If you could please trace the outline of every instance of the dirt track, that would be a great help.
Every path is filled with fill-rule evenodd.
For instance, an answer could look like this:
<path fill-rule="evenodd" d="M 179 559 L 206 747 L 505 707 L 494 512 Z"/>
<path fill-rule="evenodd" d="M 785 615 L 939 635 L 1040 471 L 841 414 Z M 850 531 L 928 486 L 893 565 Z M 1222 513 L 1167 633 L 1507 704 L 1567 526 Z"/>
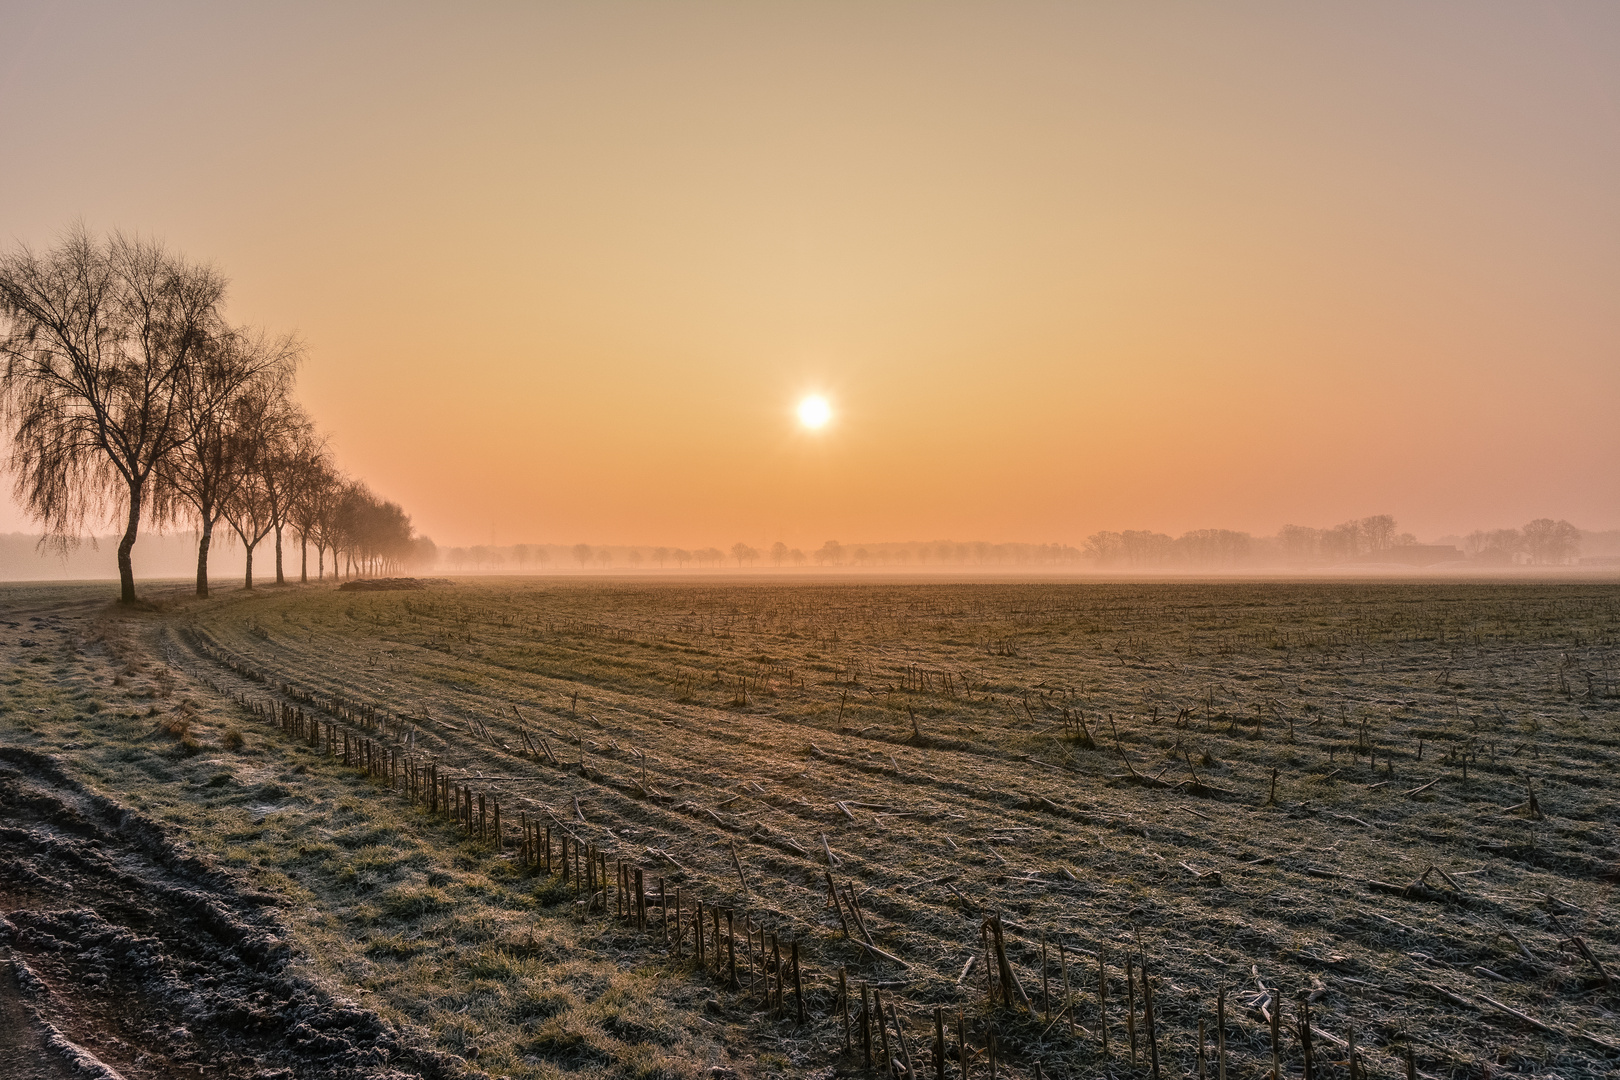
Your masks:
<path fill-rule="evenodd" d="M 0 1052 L 30 1071 L 8 1076 L 241 1077 L 378 1077 L 438 1074 L 432 1060 L 402 1050 L 395 1034 L 371 1013 L 333 999 L 289 976 L 273 898 L 252 894 L 175 847 L 153 822 L 79 786 L 50 758 L 24 750 L 0 747 L 0 942 L 11 968 L 0 989 Z"/>

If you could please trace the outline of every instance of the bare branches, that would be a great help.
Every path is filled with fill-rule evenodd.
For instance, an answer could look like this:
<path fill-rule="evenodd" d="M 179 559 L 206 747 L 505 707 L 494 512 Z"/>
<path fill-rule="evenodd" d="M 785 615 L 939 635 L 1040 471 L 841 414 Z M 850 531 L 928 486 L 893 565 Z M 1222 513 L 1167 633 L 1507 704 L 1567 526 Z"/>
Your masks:
<path fill-rule="evenodd" d="M 87 516 L 123 507 L 128 523 L 118 550 L 122 601 L 135 600 L 130 557 L 153 473 L 187 436 L 179 404 L 187 370 L 220 327 L 218 311 L 226 283 L 213 268 L 188 263 L 156 243 L 115 234 L 103 243 L 76 226 L 56 248 L 41 254 L 24 247 L 0 257 L 0 309 L 5 333 L 0 338 L 0 387 L 5 417 L 12 427 L 17 497 L 54 536 L 76 537 Z"/>
<path fill-rule="evenodd" d="M 431 541 L 413 536 L 408 516 L 396 505 L 381 501 L 334 470 L 309 418 L 292 398 L 293 377 L 302 352 L 298 340 L 226 326 L 219 312 L 226 284 L 216 270 L 170 253 L 159 244 L 115 233 L 104 241 L 75 226 L 54 249 L 39 254 L 25 247 L 0 255 L 0 415 L 11 429 L 16 495 L 58 542 L 72 543 L 92 516 L 123 512 L 127 525 L 118 549 L 122 601 L 135 600 L 131 554 L 141 520 L 196 522 L 199 532 L 197 593 L 208 595 L 207 559 L 215 525 L 223 518 L 247 548 L 247 586 L 251 588 L 254 549 L 274 533 L 277 583 L 283 582 L 282 530 L 290 524 L 321 553 L 342 547 L 352 562 L 383 568 L 432 551 Z"/>
<path fill-rule="evenodd" d="M 300 408 L 290 400 L 288 383 L 264 377 L 246 383 L 235 410 L 231 453 L 240 478 L 224 508 L 224 517 L 246 549 L 245 588 L 253 589 L 253 559 L 256 546 L 280 524 L 286 509 L 285 482 L 281 469 L 290 455 L 290 442 L 307 421 Z"/>
<path fill-rule="evenodd" d="M 213 335 L 184 373 L 177 405 L 187 435 L 158 468 L 154 516 L 161 520 L 194 520 L 199 530 L 197 596 L 208 596 L 208 559 L 215 525 L 241 494 L 254 459 L 240 433 L 264 387 L 288 388 L 299 357 L 299 344 L 290 337 L 276 338 L 236 328 Z"/>

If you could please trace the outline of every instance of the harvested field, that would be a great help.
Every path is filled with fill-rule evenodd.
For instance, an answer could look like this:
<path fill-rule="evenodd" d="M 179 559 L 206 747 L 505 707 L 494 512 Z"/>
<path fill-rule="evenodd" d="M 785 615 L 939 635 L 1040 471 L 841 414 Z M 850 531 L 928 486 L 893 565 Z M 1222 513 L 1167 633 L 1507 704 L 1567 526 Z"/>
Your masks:
<path fill-rule="evenodd" d="M 1214 1070 L 1220 992 L 1230 1075 L 1257 1076 L 1272 1066 L 1273 1028 L 1283 1069 L 1300 1073 L 1308 1037 L 1318 1075 L 1347 1075 L 1351 1053 L 1370 1076 L 1427 1075 L 1609 1076 L 1620 1064 L 1620 937 L 1611 900 L 1620 852 L 1615 644 L 1620 588 L 1607 583 L 757 584 L 540 583 L 530 580 L 367 592 L 296 588 L 121 615 L 68 588 L 6 590 L 4 742 L 53 756 L 76 782 L 152 817 L 206 867 L 271 898 L 297 992 L 350 998 L 378 1022 L 395 1067 L 491 1075 L 823 1075 L 862 1068 L 859 1031 L 846 1054 L 837 972 L 846 971 L 858 1026 L 863 982 L 895 1010 L 872 1041 L 932 1076 L 936 1007 L 944 1007 L 952 1076 L 964 1059 L 954 1023 L 962 1016 L 970 1075 L 1019 1075 L 1196 1074 L 1202 1021 Z M 534 825 L 599 853 L 607 877 L 587 890 L 528 864 L 519 829 Z M 690 928 L 696 902 L 733 914 L 737 972 L 698 965 Z M 486 802 L 482 839 L 434 809 L 424 770 Z M 618 916 L 618 862 L 642 869 L 646 924 Z M 19 892 L 20 855 L 0 870 L 6 908 L 39 917 L 46 900 Z M 681 955 L 656 901 L 681 889 Z M 985 946 L 989 920 L 999 925 L 1007 964 Z M 315 1057 L 275 1066 L 319 1075 Z"/>

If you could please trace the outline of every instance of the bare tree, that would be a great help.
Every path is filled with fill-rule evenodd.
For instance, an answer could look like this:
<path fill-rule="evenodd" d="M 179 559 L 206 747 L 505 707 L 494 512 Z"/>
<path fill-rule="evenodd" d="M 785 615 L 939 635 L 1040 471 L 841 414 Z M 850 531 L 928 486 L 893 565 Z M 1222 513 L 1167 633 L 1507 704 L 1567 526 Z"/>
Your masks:
<path fill-rule="evenodd" d="M 342 484 L 324 446 L 314 440 L 312 433 L 310 440 L 299 446 L 290 464 L 289 493 L 286 520 L 298 532 L 300 544 L 300 581 L 307 583 L 307 549 L 311 540 L 316 542 L 318 561 L 318 579 L 324 577 L 324 561 L 323 550 L 326 542 L 321 534 L 323 525 L 331 518 L 331 506 L 341 488 Z"/>
<path fill-rule="evenodd" d="M 178 407 L 188 369 L 219 326 L 218 308 L 226 291 L 223 278 L 211 267 L 191 264 L 156 243 L 116 234 L 101 242 L 81 226 L 72 228 L 57 247 L 40 255 L 25 246 L 0 257 L 0 310 L 5 332 L 0 338 L 0 386 L 6 419 L 12 427 L 16 493 L 20 501 L 63 543 L 77 537 L 87 515 L 121 505 L 127 522 L 117 550 L 121 603 L 136 601 L 131 555 L 155 472 L 187 436 L 182 409 Z"/>
<path fill-rule="evenodd" d="M 1384 514 L 1366 517 L 1359 521 L 1360 534 L 1369 552 L 1378 552 L 1386 550 L 1393 545 L 1396 534 L 1396 519 L 1391 515 Z"/>
<path fill-rule="evenodd" d="M 300 406 L 290 399 L 290 384 L 280 390 L 275 408 L 266 415 L 259 431 L 255 451 L 251 458 L 254 468 L 260 472 L 260 482 L 274 538 L 275 580 L 277 585 L 285 585 L 283 562 L 283 533 L 294 498 L 299 472 L 299 456 L 314 451 L 316 440 L 311 422 Z"/>
<path fill-rule="evenodd" d="M 297 359 L 297 345 L 290 338 L 274 339 L 238 330 L 215 334 L 181 375 L 181 391 L 176 404 L 186 435 L 154 473 L 153 515 L 160 520 L 190 519 L 196 522 L 199 531 L 196 594 L 201 598 L 209 595 L 208 563 L 215 527 L 241 486 L 251 462 L 251 449 L 241 441 L 239 429 L 255 381 L 288 382 Z"/>
<path fill-rule="evenodd" d="M 319 483 L 326 449 L 313 424 L 300 408 L 289 412 L 290 425 L 272 444 L 268 463 L 275 472 L 270 486 L 274 494 L 276 577 L 278 585 L 285 584 L 283 565 L 283 539 L 285 527 L 290 526 L 299 533 L 301 556 L 301 581 L 307 581 L 307 536 L 297 522 L 306 516 L 301 507 L 308 484 Z"/>
<path fill-rule="evenodd" d="M 1545 565 L 1558 565 L 1570 560 L 1578 553 L 1580 544 L 1580 531 L 1566 520 L 1536 519 L 1525 525 L 1522 531 L 1525 547 L 1534 563 Z"/>
<path fill-rule="evenodd" d="M 298 454 L 315 452 L 308 419 L 290 397 L 291 386 L 287 368 L 269 370 L 252 381 L 241 396 L 234 436 L 244 475 L 226 506 L 225 517 L 246 549 L 245 588 L 253 589 L 253 561 L 256 545 L 274 532 L 275 538 L 277 584 L 285 584 L 281 556 L 281 531 L 293 502 Z M 334 521 L 341 517 L 341 505 L 334 514 Z M 340 522 L 336 532 L 344 533 Z"/>
<path fill-rule="evenodd" d="M 740 569 L 745 563 L 751 564 L 759 558 L 758 550 L 747 544 L 740 541 L 731 546 L 731 554 L 737 561 Z"/>
<path fill-rule="evenodd" d="M 591 546 L 583 543 L 575 544 L 572 550 L 575 560 L 579 563 L 582 570 L 587 568 L 593 554 Z"/>
<path fill-rule="evenodd" d="M 1099 566 L 1112 566 L 1123 557 L 1124 547 L 1123 539 L 1120 533 L 1113 531 L 1100 531 L 1089 536 L 1085 542 L 1085 555 Z"/>
<path fill-rule="evenodd" d="M 333 557 L 334 577 L 339 576 L 338 545 L 340 538 L 340 516 L 342 497 L 350 484 L 328 460 L 322 471 L 307 480 L 303 492 L 312 513 L 308 523 L 312 531 L 310 535 L 317 547 L 317 580 L 324 579 L 325 552 L 330 551 Z"/>

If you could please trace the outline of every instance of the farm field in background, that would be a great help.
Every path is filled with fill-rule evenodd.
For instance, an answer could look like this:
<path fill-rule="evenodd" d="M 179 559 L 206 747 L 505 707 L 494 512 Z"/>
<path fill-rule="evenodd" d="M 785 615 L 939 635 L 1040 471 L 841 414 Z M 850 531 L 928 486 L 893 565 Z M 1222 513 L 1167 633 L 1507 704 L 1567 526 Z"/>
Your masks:
<path fill-rule="evenodd" d="M 1156 1049 L 1164 1075 L 1195 1074 L 1201 1020 L 1213 1055 L 1218 992 L 1226 989 L 1225 1047 L 1235 1076 L 1255 1076 L 1271 1066 L 1270 1015 L 1281 1005 L 1283 1067 L 1299 1071 L 1298 1000 L 1309 998 L 1318 1072 L 1345 1076 L 1351 1041 L 1368 1075 L 1433 1075 L 1607 1075 L 1616 1067 L 1620 933 L 1612 900 L 1620 854 L 1620 707 L 1614 658 L 1620 587 L 1602 583 L 678 584 L 509 580 L 400 591 L 264 590 L 129 617 L 76 599 L 50 676 L 14 641 L 50 604 L 49 588 L 9 592 L 7 743 L 54 753 L 96 789 L 165 820 L 208 859 L 278 896 L 312 979 L 357 999 L 469 1074 L 534 1076 L 584 1070 L 640 1075 L 802 1075 L 860 1068 L 843 1050 L 836 972 L 885 992 L 919 1075 L 933 1075 L 934 1007 L 946 1007 L 951 1076 L 960 1068 L 953 1018 L 962 1013 L 977 1077 L 992 1024 L 1007 1075 L 1148 1075 L 1150 1046 L 1126 955 L 1153 978 Z M 391 789 L 251 715 L 239 704 L 293 708 L 501 803 L 504 843 L 465 837 L 410 796 L 403 770 Z M 682 894 L 686 924 L 696 901 L 736 913 L 741 990 L 696 967 L 689 931 L 676 959 L 656 907 L 646 932 L 615 919 L 611 868 L 622 859 Z M 516 857 L 519 818 L 595 847 L 611 872 L 597 904 Z M 806 1022 L 797 1024 L 791 974 L 781 1019 L 760 1001 L 743 921 L 801 949 Z M 1029 1007 L 988 1001 L 1000 981 L 980 937 L 988 916 L 1004 927 L 1007 959 Z M 855 895 L 871 947 L 828 892 Z M 1102 1052 L 1098 965 L 1108 981 L 1108 1052 Z"/>

